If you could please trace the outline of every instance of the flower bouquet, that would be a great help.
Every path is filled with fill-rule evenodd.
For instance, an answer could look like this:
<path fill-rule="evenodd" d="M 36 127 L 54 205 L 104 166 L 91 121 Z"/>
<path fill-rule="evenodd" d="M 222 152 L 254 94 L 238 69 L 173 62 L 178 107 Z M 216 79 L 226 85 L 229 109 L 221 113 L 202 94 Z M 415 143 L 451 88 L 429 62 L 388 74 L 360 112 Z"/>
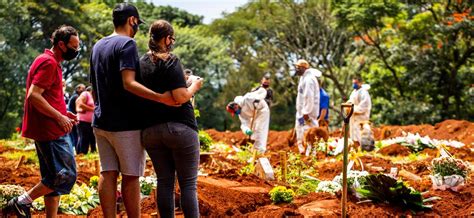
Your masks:
<path fill-rule="evenodd" d="M 148 196 L 149 196 L 154 188 L 156 188 L 157 184 L 157 180 L 155 177 L 149 176 L 147 177 L 141 177 L 139 178 L 140 186 L 140 190 L 143 195 Z"/>
<path fill-rule="evenodd" d="M 464 187 L 464 183 L 466 178 L 468 174 L 468 167 L 466 163 L 459 159 L 454 158 L 452 157 L 447 156 L 436 158 L 432 160 L 432 175 L 430 175 L 431 181 L 432 179 L 433 189 L 438 189 L 443 190 L 450 189 L 454 191 L 458 191 Z"/>
<path fill-rule="evenodd" d="M 347 184 L 351 193 L 353 193 L 357 198 L 361 198 L 362 196 L 356 191 L 359 187 L 360 189 L 360 183 L 359 179 L 362 177 L 368 176 L 370 174 L 366 171 L 364 171 L 350 170 L 349 172 L 348 170 L 347 180 Z M 333 182 L 334 182 L 338 183 L 342 188 L 343 181 L 342 177 L 343 177 L 342 173 L 334 177 Z"/>
<path fill-rule="evenodd" d="M 321 181 L 318 185 L 316 189 L 316 192 L 326 192 L 328 193 L 335 194 L 340 191 L 342 190 L 342 186 L 337 182 L 331 181 Z"/>

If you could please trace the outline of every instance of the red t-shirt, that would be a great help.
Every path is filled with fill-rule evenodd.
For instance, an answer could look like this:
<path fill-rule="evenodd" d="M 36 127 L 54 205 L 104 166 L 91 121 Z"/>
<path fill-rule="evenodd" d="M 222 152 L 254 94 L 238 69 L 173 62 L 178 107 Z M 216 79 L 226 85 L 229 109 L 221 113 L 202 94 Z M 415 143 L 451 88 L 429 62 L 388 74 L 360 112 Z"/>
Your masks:
<path fill-rule="evenodd" d="M 31 65 L 26 82 L 26 93 L 30 89 L 31 83 L 45 90 L 42 95 L 50 105 L 62 114 L 66 116 L 66 106 L 62 87 L 62 70 L 60 65 L 54 57 L 53 51 L 45 49 L 44 53 L 38 56 Z M 56 120 L 42 113 L 25 98 L 22 134 L 25 137 L 33 139 L 37 141 L 49 141 L 57 139 L 67 133 L 60 126 Z"/>

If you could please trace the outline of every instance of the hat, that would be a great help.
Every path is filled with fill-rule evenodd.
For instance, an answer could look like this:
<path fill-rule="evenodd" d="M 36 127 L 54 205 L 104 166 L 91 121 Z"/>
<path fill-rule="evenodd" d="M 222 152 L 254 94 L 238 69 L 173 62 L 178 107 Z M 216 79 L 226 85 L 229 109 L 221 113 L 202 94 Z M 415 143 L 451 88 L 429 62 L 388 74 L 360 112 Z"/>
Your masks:
<path fill-rule="evenodd" d="M 309 63 L 305 60 L 303 59 L 299 59 L 295 65 L 295 66 L 300 67 L 308 68 L 310 67 Z"/>
<path fill-rule="evenodd" d="M 234 102 L 230 102 L 226 107 L 226 111 L 230 112 L 233 118 L 235 114 L 235 108 L 234 110 L 235 105 L 236 105 L 238 104 Z"/>
<path fill-rule="evenodd" d="M 132 16 L 137 18 L 138 20 L 138 24 L 146 23 L 141 19 L 140 19 L 138 11 L 136 7 L 135 6 L 128 3 L 119 3 L 121 4 L 117 4 L 113 10 L 113 18 L 122 17 L 123 17 L 127 18 Z"/>
<path fill-rule="evenodd" d="M 241 105 L 243 105 L 244 99 L 244 97 L 242 96 L 237 96 L 234 98 L 234 102 L 240 106 Z"/>

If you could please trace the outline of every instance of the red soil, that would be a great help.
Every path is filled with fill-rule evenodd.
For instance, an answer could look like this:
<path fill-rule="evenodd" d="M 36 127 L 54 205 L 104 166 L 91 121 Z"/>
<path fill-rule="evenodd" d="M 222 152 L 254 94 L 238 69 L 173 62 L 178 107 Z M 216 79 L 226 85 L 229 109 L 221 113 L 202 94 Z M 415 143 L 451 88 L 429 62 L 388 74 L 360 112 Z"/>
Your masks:
<path fill-rule="evenodd" d="M 474 123 L 472 122 L 460 120 L 445 120 L 445 121 L 438 123 L 433 126 L 428 124 L 422 125 L 395 126 L 385 126 L 383 125 L 378 128 L 374 128 L 374 136 L 376 139 L 389 138 L 401 136 L 403 131 L 407 132 L 418 133 L 422 136 L 428 135 L 430 138 L 439 139 L 449 139 L 456 140 L 462 142 L 466 144 L 470 144 L 474 142 Z M 385 138 L 382 133 L 385 131 Z"/>
<path fill-rule="evenodd" d="M 410 153 L 411 155 L 411 150 L 405 146 L 403 146 L 399 144 L 395 144 L 380 148 L 382 149 L 378 150 L 378 153 L 388 156 L 408 156 Z"/>
<path fill-rule="evenodd" d="M 325 193 L 312 193 L 306 196 L 297 197 L 292 204 L 272 205 L 267 192 L 274 186 L 282 182 L 266 181 L 254 176 L 240 176 L 237 172 L 244 164 L 216 154 L 212 156 L 214 161 L 203 166 L 210 176 L 198 178 L 198 195 L 201 215 L 215 217 L 232 216 L 269 217 L 327 216 L 340 217 L 340 196 L 336 196 Z M 360 158 L 365 169 L 372 173 L 379 172 L 388 173 L 391 167 L 396 167 L 413 173 L 421 177 L 421 181 L 404 180 L 411 186 L 420 191 L 428 191 L 425 197 L 438 196 L 443 199 L 434 202 L 433 210 L 415 214 L 423 216 L 472 216 L 474 211 L 474 184 L 468 180 L 465 189 L 458 193 L 450 191 L 431 191 L 431 182 L 428 177 L 431 158 L 406 164 L 395 164 L 388 160 L 371 156 L 370 153 Z M 403 131 L 417 133 L 439 139 L 454 139 L 463 142 L 468 146 L 459 149 L 449 148 L 450 152 L 463 160 L 474 161 L 474 155 L 471 149 L 474 138 L 474 123 L 464 121 L 448 120 L 436 125 L 384 126 L 373 129 L 376 139 L 399 136 Z M 13 169 L 17 161 L 10 161 L 0 157 L 0 184 L 19 184 L 28 189 L 39 181 L 39 169 L 31 165 L 23 165 L 18 169 Z M 348 204 L 348 214 L 353 217 L 364 216 L 378 217 L 395 216 L 413 216 L 411 212 L 389 205 L 368 203 L 356 204 L 357 200 L 350 198 Z M 295 151 L 295 147 L 289 147 L 287 139 L 289 131 L 270 131 L 268 142 L 268 155 L 273 166 L 279 165 L 278 151 Z M 341 173 L 342 161 L 318 155 L 318 161 L 313 164 L 318 173 L 318 179 L 329 180 Z M 206 130 L 214 140 L 237 145 L 245 144 L 246 137 L 240 132 L 220 132 L 213 130 Z M 95 174 L 93 162 L 78 161 L 78 182 L 88 182 L 90 177 Z M 142 201 L 142 213 L 147 216 L 156 211 L 155 198 L 151 197 Z M 388 155 L 407 155 L 405 151 L 396 144 L 379 152 Z M 102 212 L 99 207 L 89 213 L 89 217 L 102 217 Z M 434 157 L 438 152 L 433 149 L 426 149 L 422 152 Z M 153 170 L 149 161 L 147 167 L 147 176 Z M 303 158 L 304 162 L 311 163 L 310 158 Z M 0 144 L 0 154 L 6 150 Z M 340 135 L 340 131 L 336 131 L 332 135 Z M 361 169 L 356 164 L 353 169 Z M 317 203 L 322 201 L 324 205 Z"/>

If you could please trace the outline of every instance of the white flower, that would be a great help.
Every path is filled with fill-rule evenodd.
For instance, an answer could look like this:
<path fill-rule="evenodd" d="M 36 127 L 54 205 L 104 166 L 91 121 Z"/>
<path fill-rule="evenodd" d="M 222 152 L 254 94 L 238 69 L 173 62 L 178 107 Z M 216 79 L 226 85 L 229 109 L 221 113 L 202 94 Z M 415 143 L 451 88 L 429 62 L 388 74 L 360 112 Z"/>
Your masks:
<path fill-rule="evenodd" d="M 333 194 L 341 190 L 342 188 L 342 187 L 339 183 L 331 181 L 321 181 L 318 185 L 316 192 L 327 192 Z"/>

